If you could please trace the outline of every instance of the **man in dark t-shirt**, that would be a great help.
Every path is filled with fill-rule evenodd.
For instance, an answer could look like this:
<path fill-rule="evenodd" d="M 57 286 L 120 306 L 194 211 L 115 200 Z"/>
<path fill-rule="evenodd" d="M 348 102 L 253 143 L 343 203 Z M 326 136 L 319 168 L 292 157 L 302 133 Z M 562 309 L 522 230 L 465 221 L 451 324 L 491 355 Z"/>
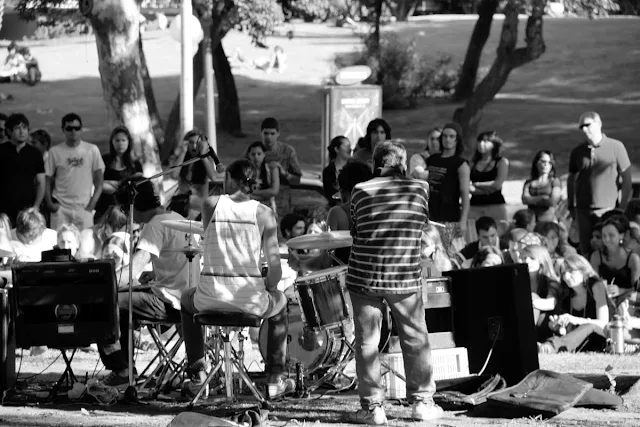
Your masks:
<path fill-rule="evenodd" d="M 579 234 L 581 255 L 587 255 L 590 251 L 590 242 L 591 232 L 594 224 L 592 214 L 600 216 L 605 212 L 617 207 L 624 210 L 630 198 L 632 189 L 630 162 L 625 146 L 622 142 L 608 137 L 602 132 L 602 122 L 600 116 L 595 112 L 586 112 L 580 117 L 579 126 L 586 140 L 571 151 L 569 163 L 569 177 L 567 182 L 568 202 L 571 215 L 577 222 Z M 620 179 L 622 183 L 620 200 L 618 185 Z"/>
<path fill-rule="evenodd" d="M 465 258 L 461 261 L 467 261 L 472 259 L 481 248 L 491 246 L 501 251 L 508 249 L 508 246 L 499 237 L 495 220 L 492 217 L 484 216 L 479 218 L 475 221 L 475 225 L 478 236 L 478 240 L 470 243 L 459 252 Z"/>
<path fill-rule="evenodd" d="M 15 224 L 17 215 L 21 210 L 32 207 L 38 209 L 43 199 L 45 190 L 45 174 L 43 157 L 39 150 L 27 143 L 29 136 L 29 120 L 22 114 L 12 114 L 5 122 L 5 132 L 10 141 L 0 144 L 0 212 L 7 214 L 12 223 Z"/>

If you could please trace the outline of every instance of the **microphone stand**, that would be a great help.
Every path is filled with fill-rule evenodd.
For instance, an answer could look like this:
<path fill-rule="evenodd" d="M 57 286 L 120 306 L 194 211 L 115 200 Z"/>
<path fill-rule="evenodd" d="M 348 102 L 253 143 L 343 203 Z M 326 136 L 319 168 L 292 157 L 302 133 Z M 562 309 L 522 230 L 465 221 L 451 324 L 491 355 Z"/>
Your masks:
<path fill-rule="evenodd" d="M 154 175 L 148 178 L 135 182 L 128 180 L 125 185 L 125 190 L 127 193 L 129 205 L 128 220 L 128 227 L 130 231 L 129 241 L 130 241 L 129 257 L 128 318 L 128 378 L 129 384 L 124 394 L 124 400 L 128 403 L 141 405 L 144 403 L 139 400 L 137 391 L 134 381 L 134 366 L 133 355 L 134 351 L 133 338 L 133 309 L 132 305 L 133 281 L 133 255 L 134 251 L 133 220 L 134 201 L 138 193 L 137 187 L 142 184 L 163 176 L 176 169 L 195 163 L 208 157 L 212 157 L 216 170 L 221 163 L 212 147 L 210 147 L 207 153 L 199 155 L 178 165 L 173 166 Z"/>

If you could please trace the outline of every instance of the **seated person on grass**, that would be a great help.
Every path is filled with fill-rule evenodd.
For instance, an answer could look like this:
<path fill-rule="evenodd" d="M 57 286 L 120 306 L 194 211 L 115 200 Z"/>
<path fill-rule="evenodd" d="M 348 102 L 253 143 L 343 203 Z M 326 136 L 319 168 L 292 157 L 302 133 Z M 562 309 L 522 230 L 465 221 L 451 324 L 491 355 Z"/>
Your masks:
<path fill-rule="evenodd" d="M 476 220 L 475 225 L 478 236 L 478 240 L 467 245 L 458 253 L 462 256 L 461 262 L 463 267 L 467 268 L 471 265 L 471 261 L 480 249 L 486 247 L 494 247 L 500 251 L 508 249 L 508 244 L 500 240 L 497 229 L 497 224 L 493 218 L 486 216 L 482 216 Z"/>
<path fill-rule="evenodd" d="M 549 328 L 554 335 L 542 343 L 538 343 L 539 353 L 554 353 L 560 351 L 603 351 L 606 343 L 605 328 L 613 312 L 613 306 L 607 295 L 605 284 L 585 258 L 579 255 L 575 254 L 565 258 L 559 266 L 561 274 L 561 285 L 555 312 L 549 318 Z"/>

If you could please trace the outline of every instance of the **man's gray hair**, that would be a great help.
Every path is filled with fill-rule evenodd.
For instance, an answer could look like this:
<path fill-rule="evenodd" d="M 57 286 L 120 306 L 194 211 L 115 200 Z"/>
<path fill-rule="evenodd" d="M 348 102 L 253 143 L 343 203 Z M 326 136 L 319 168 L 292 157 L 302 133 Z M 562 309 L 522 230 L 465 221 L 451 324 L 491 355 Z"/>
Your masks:
<path fill-rule="evenodd" d="M 595 122 L 602 123 L 601 117 L 598 113 L 593 111 L 583 113 L 580 117 L 579 122 L 582 123 L 585 119 L 589 118 L 595 121 Z"/>
<path fill-rule="evenodd" d="M 403 144 L 393 141 L 386 141 L 376 145 L 373 154 L 373 162 L 375 168 L 386 167 L 396 167 L 406 165 L 407 155 L 406 150 Z"/>

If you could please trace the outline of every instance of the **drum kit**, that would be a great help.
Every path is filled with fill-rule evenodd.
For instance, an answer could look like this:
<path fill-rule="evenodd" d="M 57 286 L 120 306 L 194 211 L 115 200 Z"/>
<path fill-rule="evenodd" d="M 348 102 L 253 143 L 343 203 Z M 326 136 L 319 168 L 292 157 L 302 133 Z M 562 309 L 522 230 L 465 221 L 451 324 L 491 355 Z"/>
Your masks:
<path fill-rule="evenodd" d="M 335 249 L 350 247 L 353 241 L 349 231 L 328 231 L 322 233 L 305 235 L 293 238 L 286 242 L 289 249 L 298 250 L 324 250 L 336 261 L 337 266 L 299 277 L 294 284 L 295 296 L 290 299 L 288 306 L 288 320 L 287 361 L 289 372 L 303 377 L 304 390 L 299 393 L 311 393 L 325 383 L 331 384 L 337 389 L 346 389 L 351 387 L 355 381 L 355 373 L 352 377 L 345 374 L 345 368 L 355 358 L 353 314 L 350 297 L 345 283 L 347 268 L 334 254 Z M 187 220 L 163 221 L 163 226 L 188 233 L 205 235 L 201 223 Z M 267 338 L 267 327 L 265 321 L 259 330 L 258 341 L 260 353 L 266 360 Z M 173 250 L 192 256 L 204 252 L 200 247 L 189 246 Z M 383 328 L 380 349 L 388 343 L 390 332 L 389 328 Z"/>

